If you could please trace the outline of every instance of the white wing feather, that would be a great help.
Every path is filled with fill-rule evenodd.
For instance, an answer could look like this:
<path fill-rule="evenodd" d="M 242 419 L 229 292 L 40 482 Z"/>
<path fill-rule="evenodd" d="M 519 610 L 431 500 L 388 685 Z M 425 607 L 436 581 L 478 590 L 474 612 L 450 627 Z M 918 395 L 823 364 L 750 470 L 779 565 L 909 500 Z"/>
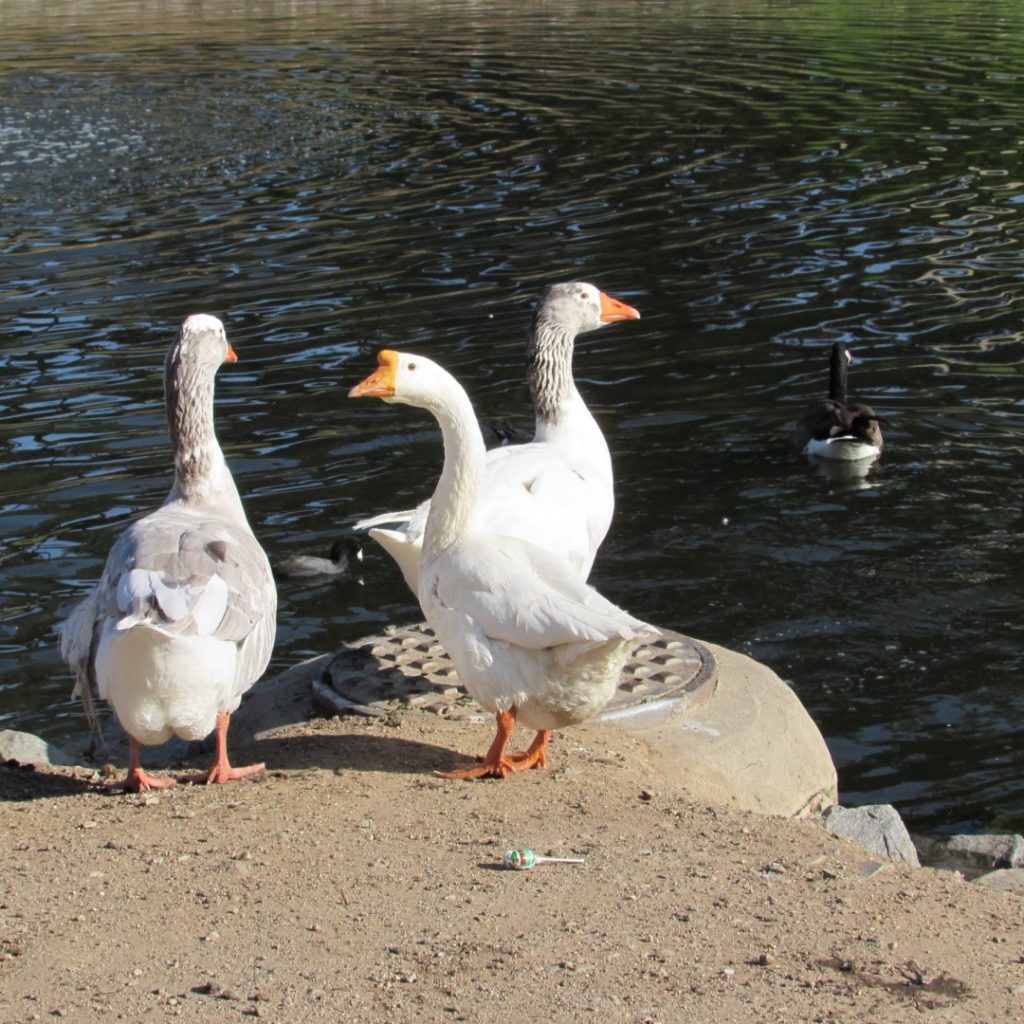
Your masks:
<path fill-rule="evenodd" d="M 485 484 L 470 521 L 469 530 L 478 534 L 519 538 L 563 559 L 584 579 L 589 575 L 596 552 L 610 525 L 614 507 L 607 499 L 612 485 L 598 465 L 572 464 L 561 451 L 548 443 L 533 443 L 492 449 L 487 452 Z M 430 507 L 429 499 L 412 510 L 378 515 L 356 522 L 356 528 L 370 528 L 370 534 L 396 561 L 411 589 L 416 593 L 421 547 Z"/>
<path fill-rule="evenodd" d="M 516 538 L 501 537 L 482 543 L 464 542 L 441 557 L 435 567 L 426 567 L 423 584 L 430 592 L 421 594 L 421 600 L 436 602 L 443 608 L 461 610 L 489 639 L 500 640 L 528 650 L 539 650 L 571 644 L 599 644 L 613 638 L 630 639 L 652 629 L 630 616 L 573 575 L 567 567 L 545 551 Z"/>

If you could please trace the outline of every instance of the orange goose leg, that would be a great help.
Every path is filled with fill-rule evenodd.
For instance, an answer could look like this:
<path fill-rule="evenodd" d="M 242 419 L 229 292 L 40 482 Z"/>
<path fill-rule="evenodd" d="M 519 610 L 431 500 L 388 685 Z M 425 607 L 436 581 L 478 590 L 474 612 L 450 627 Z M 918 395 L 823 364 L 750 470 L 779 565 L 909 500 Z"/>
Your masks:
<path fill-rule="evenodd" d="M 138 741 L 133 737 L 129 736 L 129 766 L 126 778 L 119 782 L 112 783 L 111 787 L 121 787 L 132 792 L 142 792 L 154 789 L 164 788 L 175 785 L 175 779 L 155 777 L 145 772 L 141 766 Z"/>
<path fill-rule="evenodd" d="M 238 768 L 232 767 L 229 762 L 227 754 L 227 732 L 230 720 L 230 714 L 222 711 L 217 713 L 216 726 L 216 752 L 214 762 L 208 772 L 183 777 L 181 781 L 209 783 L 224 783 L 256 774 L 265 770 L 265 764 L 261 763 Z"/>
<path fill-rule="evenodd" d="M 516 709 L 513 707 L 496 715 L 497 732 L 485 756 L 474 764 L 456 768 L 447 772 L 434 772 L 436 776 L 448 779 L 476 779 L 488 777 L 504 778 L 513 773 L 545 765 L 549 732 L 545 730 L 539 731 L 527 751 L 507 754 L 505 748 L 516 723 Z"/>
<path fill-rule="evenodd" d="M 547 762 L 548 743 L 551 735 L 551 730 L 541 730 L 536 733 L 535 738 L 525 752 L 519 752 L 508 755 L 508 759 L 514 763 L 514 771 L 520 771 L 530 769 L 535 767 L 542 768 L 546 766 Z"/>

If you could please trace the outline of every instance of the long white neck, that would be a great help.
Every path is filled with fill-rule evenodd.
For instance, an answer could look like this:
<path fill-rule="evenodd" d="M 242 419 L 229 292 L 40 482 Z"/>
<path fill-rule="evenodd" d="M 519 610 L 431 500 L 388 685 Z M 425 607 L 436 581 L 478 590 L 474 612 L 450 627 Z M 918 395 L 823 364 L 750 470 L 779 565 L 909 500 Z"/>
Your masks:
<path fill-rule="evenodd" d="M 485 470 L 486 449 L 471 402 L 461 387 L 455 387 L 435 396 L 428 408 L 438 421 L 442 432 L 444 448 L 444 465 L 432 498 L 423 541 L 423 562 L 430 562 L 458 540 L 463 534 L 482 487 Z"/>

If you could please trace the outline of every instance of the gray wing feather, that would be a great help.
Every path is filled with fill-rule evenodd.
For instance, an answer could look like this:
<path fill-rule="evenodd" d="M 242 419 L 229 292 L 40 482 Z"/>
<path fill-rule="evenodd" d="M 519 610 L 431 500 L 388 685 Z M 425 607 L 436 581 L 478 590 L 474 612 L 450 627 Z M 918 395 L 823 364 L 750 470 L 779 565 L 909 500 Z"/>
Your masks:
<path fill-rule="evenodd" d="M 235 684 L 243 691 L 262 674 L 269 662 L 276 632 L 277 594 L 268 558 L 247 525 L 169 504 L 130 526 L 113 545 L 97 589 L 97 614 L 127 624 L 141 621 L 173 635 L 208 635 L 237 644 L 239 651 Z"/>
<path fill-rule="evenodd" d="M 93 664 L 97 632 L 96 627 L 99 616 L 99 587 L 92 590 L 73 610 L 61 628 L 61 656 L 73 671 L 75 682 L 71 696 L 78 696 L 82 702 L 86 718 L 93 730 L 98 729 L 99 721 L 93 698 L 93 690 L 95 683 Z"/>

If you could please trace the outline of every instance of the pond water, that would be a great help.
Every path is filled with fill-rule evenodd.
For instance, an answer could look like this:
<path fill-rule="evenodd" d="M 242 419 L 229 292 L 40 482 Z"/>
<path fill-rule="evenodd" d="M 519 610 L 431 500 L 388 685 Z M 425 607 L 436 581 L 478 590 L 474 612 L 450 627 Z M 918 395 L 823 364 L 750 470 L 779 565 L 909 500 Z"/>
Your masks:
<path fill-rule="evenodd" d="M 356 517 L 412 504 L 429 494 L 442 460 L 437 432 L 424 413 L 345 399 L 385 345 L 430 354 L 463 380 L 482 417 L 529 423 L 523 353 L 529 311 L 547 282 L 584 278 L 640 308 L 644 319 L 586 335 L 577 347 L 576 377 L 611 443 L 617 474 L 618 513 L 592 579 L 609 597 L 652 622 L 749 653 L 788 680 L 822 729 L 839 768 L 843 803 L 894 802 L 915 827 L 1024 827 L 1021 583 L 1024 253 L 1024 9 L 1015 3 L 467 3 L 164 3 L 82 2 L 0 6 L 0 469 L 0 725 L 56 735 L 82 725 L 58 651 L 56 627 L 96 577 L 116 532 L 162 500 L 171 479 L 161 396 L 162 358 L 182 318 L 197 310 L 221 315 L 241 359 L 218 376 L 217 426 L 256 531 L 271 555 L 325 551 Z M 363 582 L 283 585 L 274 670 L 419 613 L 394 566 L 370 545 Z M 886 419 L 887 451 L 862 481 L 830 480 L 788 446 L 788 432 L 807 404 L 825 393 L 829 344 L 839 339 L 855 352 L 850 386 Z"/>

